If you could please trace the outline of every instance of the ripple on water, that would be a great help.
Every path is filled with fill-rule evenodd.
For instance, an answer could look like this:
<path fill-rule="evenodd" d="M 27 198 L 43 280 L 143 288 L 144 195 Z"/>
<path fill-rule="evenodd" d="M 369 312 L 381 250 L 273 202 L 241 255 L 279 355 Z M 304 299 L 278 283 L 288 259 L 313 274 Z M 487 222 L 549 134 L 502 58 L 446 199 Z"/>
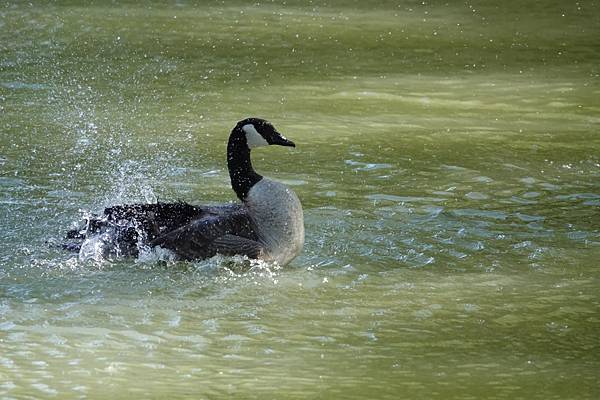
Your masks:
<path fill-rule="evenodd" d="M 49 88 L 49 86 L 45 84 L 35 83 L 31 83 L 16 81 L 12 81 L 10 82 L 0 82 L 0 86 L 1 86 L 7 89 L 16 90 L 44 90 Z"/>
<path fill-rule="evenodd" d="M 519 181 L 527 185 L 532 185 L 536 183 L 537 181 L 535 178 L 531 177 L 523 177 L 525 178 L 520 178 Z"/>
<path fill-rule="evenodd" d="M 345 163 L 350 166 L 354 167 L 353 170 L 358 171 L 367 171 L 383 169 L 391 168 L 394 167 L 390 164 L 384 163 L 371 163 L 349 160 L 345 160 Z"/>
<path fill-rule="evenodd" d="M 455 209 L 450 212 L 459 217 L 480 218 L 498 220 L 503 220 L 507 219 L 508 215 L 504 211 L 491 210 L 469 209 Z"/>
<path fill-rule="evenodd" d="M 538 201 L 530 198 L 524 198 L 514 195 L 510 197 L 509 201 L 513 203 L 524 205 L 533 205 L 538 203 Z"/>
<path fill-rule="evenodd" d="M 491 178 L 486 176 L 477 176 L 472 179 L 472 180 L 476 182 L 487 183 L 491 183 L 495 181 Z"/>
<path fill-rule="evenodd" d="M 531 192 L 526 192 L 522 194 L 523 197 L 527 199 L 534 198 L 541 196 L 541 194 L 542 193 L 533 191 Z"/>
<path fill-rule="evenodd" d="M 442 202 L 446 201 L 446 199 L 434 197 L 429 197 L 407 196 L 402 196 L 387 194 L 372 194 L 365 196 L 367 199 L 375 201 L 387 201 L 405 203 L 410 203 L 414 202 L 419 203 L 438 202 Z"/>
<path fill-rule="evenodd" d="M 16 325 L 14 322 L 10 321 L 7 321 L 0 323 L 0 331 L 9 331 L 16 327 Z"/>
<path fill-rule="evenodd" d="M 546 218 L 545 217 L 533 215 L 530 215 L 518 212 L 514 214 L 518 219 L 524 222 L 535 222 L 542 221 Z"/>
<path fill-rule="evenodd" d="M 600 200 L 600 194 L 592 193 L 572 193 L 574 194 L 559 195 L 555 196 L 555 199 L 560 200 L 574 201 L 579 200 L 591 200 L 593 201 Z"/>
<path fill-rule="evenodd" d="M 323 191 L 319 192 L 315 192 L 315 195 L 322 197 L 335 197 L 337 196 L 337 192 L 335 191 Z"/>
<path fill-rule="evenodd" d="M 479 192 L 470 192 L 466 194 L 465 193 L 465 197 L 472 200 L 486 200 L 490 198 L 489 196 L 483 193 Z"/>

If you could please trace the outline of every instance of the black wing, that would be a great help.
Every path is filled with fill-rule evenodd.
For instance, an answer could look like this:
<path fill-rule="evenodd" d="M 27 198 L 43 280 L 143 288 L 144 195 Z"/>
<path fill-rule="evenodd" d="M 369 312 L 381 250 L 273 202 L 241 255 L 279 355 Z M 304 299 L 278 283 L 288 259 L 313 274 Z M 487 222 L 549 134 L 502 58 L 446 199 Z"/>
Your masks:
<path fill-rule="evenodd" d="M 129 204 L 112 206 L 105 209 L 102 216 L 96 215 L 89 217 L 82 228 L 72 230 L 67 233 L 68 242 L 62 244 L 65 249 L 78 252 L 84 239 L 102 232 L 108 232 L 112 238 L 117 254 L 128 256 L 137 256 L 139 242 L 147 243 L 161 236 L 185 226 L 196 220 L 209 219 L 228 214 L 240 212 L 242 205 L 238 204 L 232 204 L 217 206 L 195 206 L 182 202 L 168 203 L 159 202 L 150 204 Z"/>
<path fill-rule="evenodd" d="M 211 257 L 218 253 L 227 255 L 240 254 L 246 254 L 243 250 L 248 249 L 247 253 L 258 254 L 263 250 L 258 248 L 257 237 L 253 223 L 243 208 L 239 208 L 232 212 L 208 213 L 203 217 L 158 237 L 150 242 L 150 246 L 159 246 L 171 250 L 184 259 L 202 259 Z M 239 243 L 244 242 L 243 246 L 238 243 L 239 251 L 233 245 L 228 253 L 227 248 L 227 242 L 231 243 L 231 235 L 240 238 Z M 249 242 L 255 242 L 255 245 Z"/>
<path fill-rule="evenodd" d="M 191 205 L 183 202 L 169 203 L 163 203 L 160 202 L 152 204 L 140 204 L 120 205 L 109 207 L 104 210 L 104 221 L 122 226 L 134 227 L 139 232 L 143 232 L 146 236 L 147 240 L 151 240 L 162 234 L 173 230 L 186 224 L 195 219 L 203 217 L 207 212 L 206 208 Z"/>

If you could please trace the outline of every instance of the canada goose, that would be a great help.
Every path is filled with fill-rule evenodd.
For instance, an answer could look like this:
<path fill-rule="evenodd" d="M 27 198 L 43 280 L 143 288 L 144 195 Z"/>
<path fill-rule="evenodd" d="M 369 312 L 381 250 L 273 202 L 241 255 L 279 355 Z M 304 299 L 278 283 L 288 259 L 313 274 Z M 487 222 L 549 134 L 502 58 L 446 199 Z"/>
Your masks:
<path fill-rule="evenodd" d="M 227 163 L 232 187 L 241 202 L 214 206 L 196 206 L 181 202 L 174 203 L 134 204 L 119 205 L 106 208 L 103 216 L 91 216 L 83 229 L 70 231 L 66 237 L 76 240 L 64 246 L 69 249 L 80 252 L 80 256 L 92 246 L 97 246 L 100 238 L 103 256 L 138 256 L 140 246 L 161 247 L 170 250 L 178 259 L 193 260 L 209 258 L 218 254 L 227 256 L 244 255 L 250 258 L 276 262 L 281 265 L 285 265 L 300 253 L 304 242 L 304 227 L 302 206 L 296 194 L 284 185 L 259 175 L 253 168 L 250 157 L 251 149 L 267 145 L 296 146 L 293 142 L 285 138 L 268 122 L 259 118 L 247 118 L 237 123 L 230 134 L 227 149 Z"/>

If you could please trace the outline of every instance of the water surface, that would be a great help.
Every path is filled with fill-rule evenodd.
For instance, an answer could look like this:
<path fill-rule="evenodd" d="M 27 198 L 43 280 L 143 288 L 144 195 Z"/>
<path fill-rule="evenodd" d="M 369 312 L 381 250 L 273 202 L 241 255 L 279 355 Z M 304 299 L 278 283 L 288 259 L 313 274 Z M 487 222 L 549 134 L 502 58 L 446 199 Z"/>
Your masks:
<path fill-rule="evenodd" d="M 78 2 L 32 3 L 5 2 L 0 5 L 0 392 L 2 398 L 155 397 L 236 398 L 597 398 L 599 369 L 600 150 L 599 19 L 598 3 L 522 2 L 379 2 L 377 6 L 354 1 L 237 3 L 179 1 L 166 6 L 158 3 L 79 6 Z M 246 116 L 265 116 L 298 145 L 297 149 L 268 148 L 252 152 L 256 170 L 291 185 L 304 203 L 307 235 L 304 253 L 285 268 L 259 265 L 244 271 L 223 260 L 171 264 L 154 260 L 85 263 L 53 246 L 83 214 L 114 203 L 181 199 L 192 203 L 234 201 L 225 165 L 225 142 L 233 124 Z"/>

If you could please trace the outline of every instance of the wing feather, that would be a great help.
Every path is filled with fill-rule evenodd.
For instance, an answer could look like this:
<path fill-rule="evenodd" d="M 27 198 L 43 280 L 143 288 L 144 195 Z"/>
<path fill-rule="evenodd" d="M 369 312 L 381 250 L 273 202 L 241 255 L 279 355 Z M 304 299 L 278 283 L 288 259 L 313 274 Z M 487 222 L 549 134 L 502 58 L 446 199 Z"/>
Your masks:
<path fill-rule="evenodd" d="M 264 249 L 263 245 L 256 241 L 238 236 L 227 234 L 216 239 L 211 243 L 210 248 L 215 251 L 215 253 L 227 256 L 240 255 L 244 255 L 254 259 L 258 258 L 264 254 Z"/>
<path fill-rule="evenodd" d="M 159 236 L 150 242 L 150 246 L 159 246 L 173 251 L 182 258 L 189 259 L 207 258 L 215 255 L 221 247 L 218 242 L 213 245 L 216 239 L 222 238 L 227 235 L 233 235 L 250 240 L 256 240 L 257 236 L 251 220 L 245 211 L 240 209 L 230 214 L 224 215 L 211 214 L 200 219 L 194 220 L 187 224 L 181 227 Z"/>

